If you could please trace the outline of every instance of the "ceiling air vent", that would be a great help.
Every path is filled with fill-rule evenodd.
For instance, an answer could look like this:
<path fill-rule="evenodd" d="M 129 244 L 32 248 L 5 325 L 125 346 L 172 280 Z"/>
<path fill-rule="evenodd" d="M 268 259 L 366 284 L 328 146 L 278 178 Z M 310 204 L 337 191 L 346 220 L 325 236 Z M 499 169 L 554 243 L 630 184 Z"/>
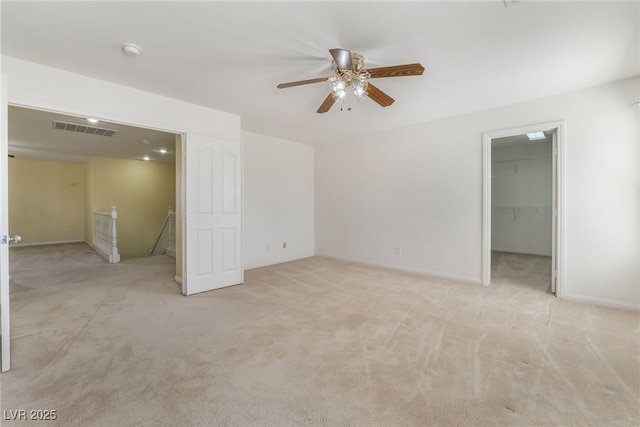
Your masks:
<path fill-rule="evenodd" d="M 108 137 L 112 136 L 118 132 L 117 130 L 102 128 L 95 127 L 72 123 L 56 121 L 53 121 L 53 128 L 56 129 L 87 134 L 98 135 Z"/>

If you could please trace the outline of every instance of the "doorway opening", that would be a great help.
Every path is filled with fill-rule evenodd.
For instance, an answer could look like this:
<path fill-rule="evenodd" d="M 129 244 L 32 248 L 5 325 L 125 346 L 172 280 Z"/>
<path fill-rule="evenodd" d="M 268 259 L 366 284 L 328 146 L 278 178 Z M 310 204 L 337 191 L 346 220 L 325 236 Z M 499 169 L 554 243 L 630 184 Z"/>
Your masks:
<path fill-rule="evenodd" d="M 40 303 L 32 297 L 38 293 L 46 293 L 56 286 L 55 295 L 61 295 L 71 287 L 75 290 L 118 279 L 117 284 L 137 284 L 139 280 L 123 281 L 123 275 L 114 275 L 114 269 L 94 251 L 91 242 L 93 235 L 90 218 L 96 210 L 105 210 L 114 204 L 120 206 L 119 224 L 129 223 L 119 229 L 119 242 L 123 244 L 128 233 L 129 264 L 146 271 L 151 278 L 178 276 L 181 271 L 181 257 L 147 257 L 149 245 L 157 235 L 169 207 L 176 209 L 180 201 L 176 192 L 182 183 L 179 151 L 181 134 L 128 125 L 99 118 L 97 122 L 84 117 L 23 106 L 9 105 L 3 97 L 3 111 L 7 132 L 2 142 L 5 197 L 12 199 L 8 206 L 3 198 L 4 216 L 12 231 L 23 235 L 22 245 L 11 249 L 14 256 L 9 267 L 9 248 L 5 246 L 6 254 L 2 258 L 2 372 L 9 370 L 10 354 L 9 302 L 15 300 L 19 306 Z M 27 319 L 15 328 L 21 337 L 41 330 L 40 324 Z M 61 303 L 50 310 L 49 316 L 67 316 L 65 304 Z M 10 293 L 8 273 L 11 267 L 12 272 Z M 127 221 L 122 221 L 125 211 L 129 211 Z M 94 173 L 88 174 L 90 160 Z"/>
<path fill-rule="evenodd" d="M 563 122 L 551 122 L 485 133 L 483 140 L 483 285 L 510 283 L 561 296 L 561 286 L 563 227 L 562 155 L 563 149 Z"/>
<path fill-rule="evenodd" d="M 97 222 L 117 208 L 117 220 L 112 220 L 117 226 L 117 246 L 123 259 L 149 256 L 166 220 L 168 211 L 176 208 L 176 134 L 126 125 L 94 118 L 79 117 L 65 114 L 10 105 L 8 109 L 9 193 L 9 225 L 11 230 L 22 235 L 22 243 L 12 247 L 83 242 L 105 255 L 96 239 Z"/>

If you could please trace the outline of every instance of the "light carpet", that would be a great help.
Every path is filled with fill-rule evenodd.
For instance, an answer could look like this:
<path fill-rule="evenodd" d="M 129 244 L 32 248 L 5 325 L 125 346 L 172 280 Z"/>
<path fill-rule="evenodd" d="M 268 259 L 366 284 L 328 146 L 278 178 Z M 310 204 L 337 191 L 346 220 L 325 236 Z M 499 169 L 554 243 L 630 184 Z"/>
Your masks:
<path fill-rule="evenodd" d="M 564 301 L 534 289 L 506 284 L 484 287 L 316 257 L 247 271 L 245 284 L 188 297 L 181 296 L 179 286 L 173 282 L 175 260 L 162 256 L 105 264 L 84 245 L 68 252 L 45 255 L 29 248 L 12 249 L 12 370 L 2 375 L 2 410 L 56 409 L 56 422 L 2 421 L 7 426 L 319 426 L 332 425 L 375 426 L 636 426 L 640 424 L 640 314 Z"/>
<path fill-rule="evenodd" d="M 542 292 L 551 293 L 551 257 L 547 256 L 524 254 L 520 254 L 494 251 L 491 255 L 491 284 L 495 286 L 506 285 L 513 285 L 517 287 L 525 287 Z"/>

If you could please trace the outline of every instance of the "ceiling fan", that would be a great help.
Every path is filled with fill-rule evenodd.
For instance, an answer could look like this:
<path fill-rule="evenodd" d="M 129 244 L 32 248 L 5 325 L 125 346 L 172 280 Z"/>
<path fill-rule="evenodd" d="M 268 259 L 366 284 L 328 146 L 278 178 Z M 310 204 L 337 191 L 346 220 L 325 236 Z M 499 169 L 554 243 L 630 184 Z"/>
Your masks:
<path fill-rule="evenodd" d="M 370 79 L 388 77 L 394 77 L 422 75 L 425 67 L 418 63 L 409 64 L 367 69 L 364 68 L 364 58 L 361 54 L 340 48 L 329 49 L 333 58 L 332 65 L 336 76 L 326 77 L 283 83 L 276 86 L 281 89 L 296 86 L 329 81 L 331 86 L 331 91 L 319 108 L 316 113 L 325 113 L 332 107 L 335 102 L 341 102 L 347 95 L 348 91 L 352 91 L 358 100 L 367 96 L 384 108 L 394 103 L 394 99 L 368 81 Z"/>

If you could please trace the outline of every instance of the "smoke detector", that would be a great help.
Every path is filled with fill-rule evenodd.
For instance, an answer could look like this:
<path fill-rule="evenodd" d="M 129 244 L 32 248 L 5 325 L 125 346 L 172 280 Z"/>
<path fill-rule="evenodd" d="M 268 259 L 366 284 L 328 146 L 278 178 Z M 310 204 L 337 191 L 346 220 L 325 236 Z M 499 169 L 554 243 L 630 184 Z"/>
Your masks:
<path fill-rule="evenodd" d="M 139 55 L 142 51 L 142 49 L 138 46 L 134 44 L 130 43 L 126 43 L 124 44 L 123 44 L 122 48 L 125 53 L 126 54 L 130 56 L 135 56 Z"/>

